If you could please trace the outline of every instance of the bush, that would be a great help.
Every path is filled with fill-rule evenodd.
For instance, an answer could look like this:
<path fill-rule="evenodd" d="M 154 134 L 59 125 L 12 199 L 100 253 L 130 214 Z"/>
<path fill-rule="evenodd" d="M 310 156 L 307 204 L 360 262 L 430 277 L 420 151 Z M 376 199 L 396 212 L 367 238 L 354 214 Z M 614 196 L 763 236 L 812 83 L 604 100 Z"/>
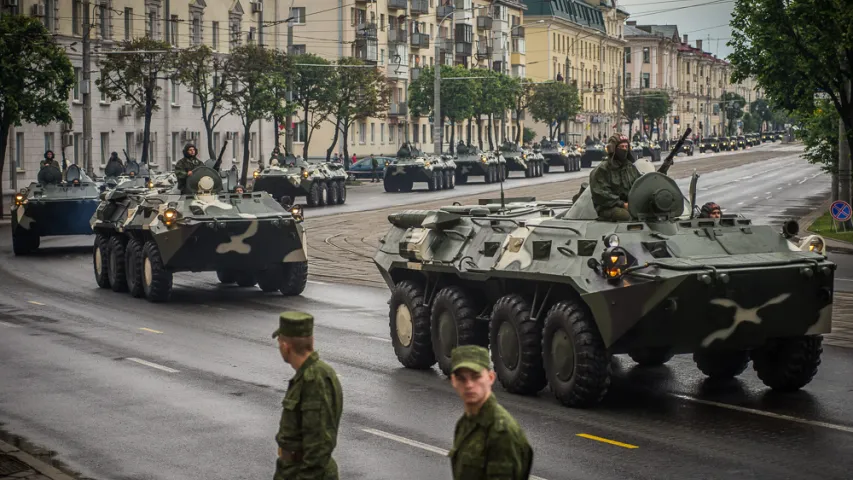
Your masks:
<path fill-rule="evenodd" d="M 524 143 L 533 141 L 536 135 L 536 134 L 532 129 L 528 127 L 524 127 L 523 130 L 523 141 Z"/>

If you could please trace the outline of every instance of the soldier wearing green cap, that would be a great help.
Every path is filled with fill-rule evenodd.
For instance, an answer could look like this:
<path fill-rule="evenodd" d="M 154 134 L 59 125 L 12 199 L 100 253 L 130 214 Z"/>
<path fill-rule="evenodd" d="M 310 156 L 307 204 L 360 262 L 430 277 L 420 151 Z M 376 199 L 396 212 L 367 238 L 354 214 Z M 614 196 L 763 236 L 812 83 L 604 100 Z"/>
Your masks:
<path fill-rule="evenodd" d="M 313 345 L 313 318 L 310 314 L 299 312 L 285 312 L 280 314 L 279 327 L 272 336 L 277 339 L 282 359 L 295 369 L 296 373 L 289 383 L 286 395 L 282 403 L 283 409 L 276 441 L 279 447 L 274 480 L 335 480 L 339 479 L 337 464 L 331 456 L 336 444 L 343 403 L 341 386 L 333 368 L 321 360 Z"/>
<path fill-rule="evenodd" d="M 491 389 L 497 375 L 490 366 L 488 349 L 475 345 L 463 345 L 455 348 L 451 354 L 451 382 L 464 404 L 464 414 L 456 424 L 453 447 L 448 455 L 451 459 L 453 480 L 499 479 L 504 480 L 519 480 L 529 478 L 532 466 L 533 452 L 521 428 L 512 416 L 498 403 Z"/>
<path fill-rule="evenodd" d="M 628 210 L 628 195 L 634 182 L 641 176 L 634 164 L 635 160 L 631 152 L 630 146 L 626 137 L 616 134 L 611 136 L 606 147 L 606 157 L 590 174 L 589 186 L 594 206 L 600 220 L 618 222 L 631 221 L 631 216 Z"/>

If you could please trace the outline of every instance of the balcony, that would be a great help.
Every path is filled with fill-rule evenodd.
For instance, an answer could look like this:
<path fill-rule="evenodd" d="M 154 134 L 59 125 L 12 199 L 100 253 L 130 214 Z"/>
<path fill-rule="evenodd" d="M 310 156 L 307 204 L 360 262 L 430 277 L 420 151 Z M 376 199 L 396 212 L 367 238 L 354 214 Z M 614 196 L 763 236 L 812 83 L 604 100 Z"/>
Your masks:
<path fill-rule="evenodd" d="M 389 9 L 403 9 L 403 10 L 407 9 L 408 5 L 408 1 L 406 0 L 388 0 L 387 4 Z"/>
<path fill-rule="evenodd" d="M 455 7 L 451 6 L 446 5 L 442 6 L 436 6 L 436 18 L 440 21 L 449 15 L 453 13 Z"/>
<path fill-rule="evenodd" d="M 491 30 L 493 23 L 493 18 L 486 16 L 477 16 L 477 29 L 486 30 Z"/>
<path fill-rule="evenodd" d="M 593 92 L 597 95 L 603 94 L 604 92 L 604 85 L 602 84 L 595 84 L 591 87 L 593 88 Z"/>
<path fill-rule="evenodd" d="M 389 116 L 403 116 L 407 115 L 408 111 L 407 104 L 404 102 L 396 102 L 391 104 L 389 110 Z"/>
<path fill-rule="evenodd" d="M 357 27 L 357 31 L 358 35 L 362 38 L 377 39 L 377 27 L 376 23 L 371 22 L 369 23 L 359 23 Z"/>
<path fill-rule="evenodd" d="M 463 57 L 468 57 L 472 55 L 472 43 L 468 42 L 455 42 L 455 52 L 456 56 Z"/>
<path fill-rule="evenodd" d="M 452 40 L 445 38 L 439 38 L 435 40 L 439 45 L 440 51 L 443 52 L 449 52 L 453 50 L 453 45 Z"/>
<path fill-rule="evenodd" d="M 411 48 L 429 48 L 430 44 L 430 37 L 428 34 L 420 33 L 411 33 Z"/>
<path fill-rule="evenodd" d="M 487 45 L 483 44 L 478 44 L 477 49 L 476 55 L 478 59 L 482 59 L 491 57 L 492 53 L 492 46 Z"/>
<path fill-rule="evenodd" d="M 408 63 L 389 63 L 386 69 L 386 78 L 390 80 L 407 80 L 410 76 Z"/>
<path fill-rule="evenodd" d="M 355 40 L 353 56 L 367 63 L 378 63 L 378 42 L 376 39 L 366 38 L 359 38 Z"/>
<path fill-rule="evenodd" d="M 407 34 L 405 30 L 395 29 L 390 29 L 388 32 L 388 43 L 391 44 L 393 43 L 398 44 L 407 44 Z"/>
<path fill-rule="evenodd" d="M 512 37 L 515 38 L 524 38 L 525 36 L 525 28 L 523 27 L 516 27 L 514 26 L 512 30 Z"/>
<path fill-rule="evenodd" d="M 429 13 L 429 0 L 411 0 L 411 6 L 410 11 L 412 15 L 416 15 L 427 14 Z"/>
<path fill-rule="evenodd" d="M 416 81 L 420 76 L 423 70 L 421 67 L 414 67 L 410 69 L 411 77 L 410 76 L 411 81 Z"/>
<path fill-rule="evenodd" d="M 499 72 L 503 72 L 504 64 L 504 62 L 500 61 L 493 61 L 492 66 L 493 70 Z"/>
<path fill-rule="evenodd" d="M 517 52 L 513 52 L 511 55 L 510 60 L 510 64 L 514 66 L 519 65 L 523 65 L 526 63 L 525 60 L 525 55 L 522 53 Z"/>

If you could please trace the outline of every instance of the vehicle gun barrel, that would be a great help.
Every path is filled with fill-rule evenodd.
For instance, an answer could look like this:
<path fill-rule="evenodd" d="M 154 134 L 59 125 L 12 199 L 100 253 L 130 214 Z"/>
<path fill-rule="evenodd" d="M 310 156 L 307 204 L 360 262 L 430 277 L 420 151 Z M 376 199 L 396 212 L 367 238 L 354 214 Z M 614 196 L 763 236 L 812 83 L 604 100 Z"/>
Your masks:
<path fill-rule="evenodd" d="M 660 173 L 666 174 L 668 170 L 673 164 L 673 159 L 680 149 L 682 148 L 683 144 L 692 131 L 692 129 L 688 127 L 684 133 L 669 154 L 664 160 L 662 165 L 658 171 Z"/>

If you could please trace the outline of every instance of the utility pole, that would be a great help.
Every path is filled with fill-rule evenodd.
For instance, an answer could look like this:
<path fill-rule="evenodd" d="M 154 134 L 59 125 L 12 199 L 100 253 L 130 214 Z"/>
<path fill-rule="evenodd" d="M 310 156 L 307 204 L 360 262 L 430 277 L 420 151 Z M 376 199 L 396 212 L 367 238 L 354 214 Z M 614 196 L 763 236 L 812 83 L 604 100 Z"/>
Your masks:
<path fill-rule="evenodd" d="M 288 114 L 285 119 L 286 140 L 285 147 L 287 153 L 291 155 L 293 154 L 293 141 L 292 116 Z M 287 53 L 289 56 L 292 52 L 293 38 L 293 28 L 294 20 L 291 12 L 289 15 L 287 33 Z M 291 102 L 293 97 L 293 93 L 292 89 L 293 83 L 292 73 L 288 81 L 288 90 L 286 94 L 286 101 Z M 340 127 L 336 124 L 335 129 Z"/>
<path fill-rule="evenodd" d="M 263 0 L 255 0 L 258 1 L 259 9 L 257 22 L 258 24 L 258 37 L 257 41 L 260 48 L 264 48 L 263 41 Z M 263 143 L 263 119 L 258 119 L 258 156 L 257 160 L 260 165 L 264 156 Z"/>
<path fill-rule="evenodd" d="M 86 171 L 88 176 L 92 177 L 94 174 L 93 170 L 91 146 L 92 142 L 92 129 L 91 86 L 91 76 L 90 57 L 91 53 L 90 36 L 91 25 L 90 16 L 90 0 L 84 0 L 83 5 L 83 21 L 85 29 L 82 41 L 82 52 L 83 60 L 82 71 L 83 81 L 82 85 L 83 105 L 83 155 Z"/>
<path fill-rule="evenodd" d="M 441 155 L 443 142 L 442 136 L 441 119 L 441 113 L 440 86 L 441 82 L 440 73 L 442 64 L 440 48 L 441 42 L 436 41 L 435 46 L 435 57 L 436 59 L 434 71 L 434 94 L 433 119 L 434 154 Z M 440 28 L 441 21 L 438 26 Z"/>

